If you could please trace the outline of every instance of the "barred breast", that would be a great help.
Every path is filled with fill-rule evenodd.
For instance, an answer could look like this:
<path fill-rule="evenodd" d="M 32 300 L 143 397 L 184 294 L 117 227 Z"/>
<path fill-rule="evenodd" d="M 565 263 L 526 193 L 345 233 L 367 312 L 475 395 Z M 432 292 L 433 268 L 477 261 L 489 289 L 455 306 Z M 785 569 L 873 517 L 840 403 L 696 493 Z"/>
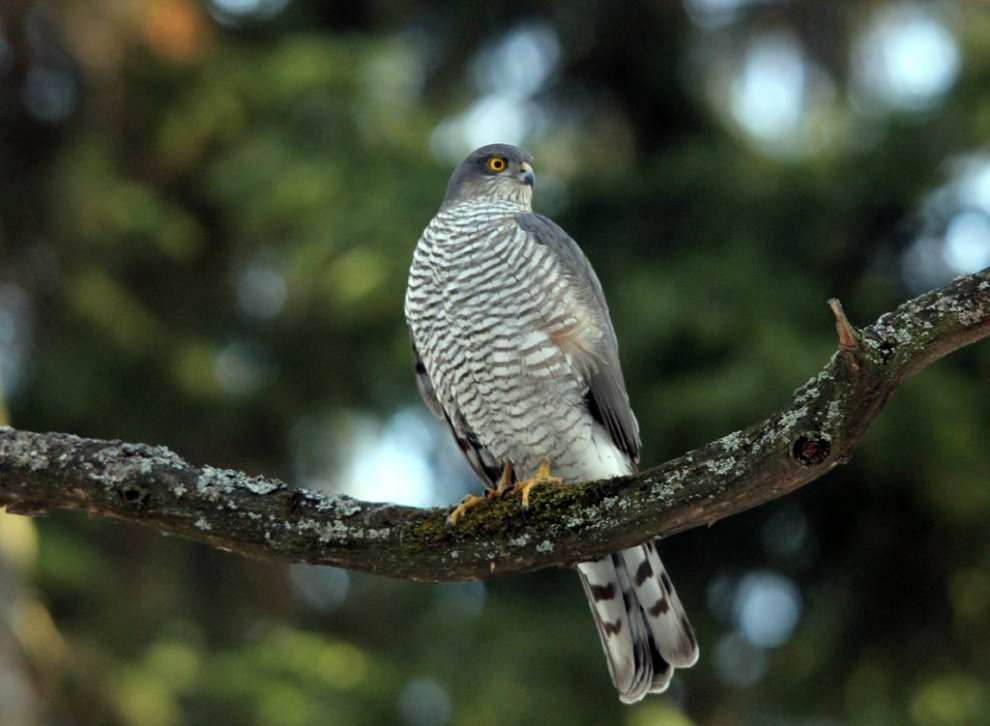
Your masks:
<path fill-rule="evenodd" d="M 515 222 L 516 215 L 529 211 L 523 206 L 506 202 L 473 202 L 442 210 L 427 227 L 414 252 L 406 301 L 406 314 L 416 345 L 445 412 L 457 411 L 498 461 L 510 461 L 519 477 L 529 477 L 544 458 L 553 462 L 555 473 L 567 479 L 587 479 L 587 464 L 580 460 L 593 445 L 594 426 L 584 401 L 585 387 L 582 370 L 601 333 L 601 326 L 574 292 L 565 270 L 550 249 L 533 241 Z"/>

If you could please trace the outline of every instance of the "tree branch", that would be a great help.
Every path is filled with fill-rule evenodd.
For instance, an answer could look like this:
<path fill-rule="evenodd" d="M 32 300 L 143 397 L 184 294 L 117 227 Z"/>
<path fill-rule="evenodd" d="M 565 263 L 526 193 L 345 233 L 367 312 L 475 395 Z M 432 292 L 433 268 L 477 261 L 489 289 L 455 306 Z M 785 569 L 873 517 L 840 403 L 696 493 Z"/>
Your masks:
<path fill-rule="evenodd" d="M 990 335 L 990 267 L 907 302 L 861 331 L 853 330 L 837 301 L 830 302 L 840 339 L 839 350 L 817 375 L 796 391 L 790 406 L 762 421 L 632 477 L 535 490 L 530 510 L 523 515 L 512 497 L 473 510 L 451 530 L 445 526 L 445 511 L 366 502 L 344 496 L 294 489 L 281 482 L 188 463 L 163 447 L 0 429 L 0 504 L 15 514 L 38 515 L 53 509 L 76 509 L 137 522 L 235 552 L 268 559 L 325 564 L 418 581 L 481 579 L 591 559 L 627 546 L 713 522 L 787 494 L 844 463 L 899 384 L 944 355 Z"/>

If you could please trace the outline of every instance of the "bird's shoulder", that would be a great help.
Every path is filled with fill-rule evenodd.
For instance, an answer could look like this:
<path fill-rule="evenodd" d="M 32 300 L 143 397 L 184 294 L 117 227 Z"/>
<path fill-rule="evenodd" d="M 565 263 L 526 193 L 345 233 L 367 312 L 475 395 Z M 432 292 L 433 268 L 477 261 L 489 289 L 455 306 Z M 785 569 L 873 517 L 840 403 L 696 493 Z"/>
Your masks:
<path fill-rule="evenodd" d="M 548 248 L 556 255 L 565 266 L 580 277 L 594 289 L 597 297 L 604 303 L 604 298 L 600 290 L 600 284 L 587 258 L 576 241 L 558 224 L 544 215 L 531 211 L 515 215 L 515 224 L 535 242 Z"/>
<path fill-rule="evenodd" d="M 618 355 L 618 345 L 601 284 L 590 263 L 576 242 L 556 223 L 544 215 L 530 213 L 517 216 L 516 222 L 535 242 L 551 249 L 558 260 L 570 274 L 573 285 L 580 291 L 585 317 L 600 333 L 588 374 L 587 404 L 591 415 L 605 427 L 618 447 L 629 456 L 631 463 L 638 461 L 640 442 L 638 424 L 630 407 Z"/>
<path fill-rule="evenodd" d="M 593 298 L 594 304 L 607 320 L 607 306 L 601 285 L 588 259 L 576 241 L 558 224 L 544 215 L 529 211 L 515 216 L 514 222 L 534 243 L 547 247 L 571 277 L 572 282 L 580 286 Z"/>

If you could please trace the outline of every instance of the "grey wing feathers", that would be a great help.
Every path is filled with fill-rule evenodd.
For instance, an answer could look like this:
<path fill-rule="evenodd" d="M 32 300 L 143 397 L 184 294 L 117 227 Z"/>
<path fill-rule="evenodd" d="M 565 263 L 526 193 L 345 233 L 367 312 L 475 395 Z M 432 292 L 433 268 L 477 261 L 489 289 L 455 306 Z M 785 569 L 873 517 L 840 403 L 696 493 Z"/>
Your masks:
<path fill-rule="evenodd" d="M 413 341 L 412 347 L 417 385 L 421 395 L 428 408 L 438 417 L 446 421 L 460 449 L 475 472 L 489 488 L 494 488 L 501 476 L 502 466 L 485 446 L 481 444 L 477 436 L 464 419 L 459 410 L 446 411 L 437 396 L 428 372 Z"/>
<path fill-rule="evenodd" d="M 439 400 L 436 395 L 435 389 L 415 344 L 413 341 L 411 344 L 414 361 L 415 375 L 418 389 L 425 404 L 438 418 L 445 418 L 445 413 Z"/>
<path fill-rule="evenodd" d="M 495 488 L 501 475 L 503 466 L 480 441 L 475 433 L 470 428 L 459 411 L 455 411 L 445 417 L 459 447 L 474 471 L 488 488 Z"/>
<path fill-rule="evenodd" d="M 536 242 L 552 250 L 570 273 L 575 284 L 584 285 L 597 305 L 607 329 L 605 342 L 599 354 L 599 363 L 588 378 L 587 402 L 590 414 L 604 426 L 617 446 L 636 463 L 641 446 L 638 424 L 630 406 L 619 361 L 617 341 L 608 312 L 608 308 L 601 285 L 592 267 L 575 241 L 557 224 L 542 215 L 531 213 L 516 216 L 518 226 L 531 235 Z"/>

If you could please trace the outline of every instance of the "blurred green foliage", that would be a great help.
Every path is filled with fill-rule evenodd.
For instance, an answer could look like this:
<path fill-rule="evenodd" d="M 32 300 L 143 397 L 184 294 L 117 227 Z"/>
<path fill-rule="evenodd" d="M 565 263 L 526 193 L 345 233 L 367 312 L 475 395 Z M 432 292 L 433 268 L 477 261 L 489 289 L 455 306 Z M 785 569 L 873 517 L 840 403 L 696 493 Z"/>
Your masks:
<path fill-rule="evenodd" d="M 168 0 L 116 4 L 17 0 L 0 9 L 0 345 L 12 423 L 20 427 L 166 444 L 189 460 L 279 476 L 299 484 L 339 486 L 355 424 L 417 405 L 401 311 L 410 250 L 441 200 L 448 172 L 482 126 L 497 140 L 524 141 L 538 159 L 536 205 L 570 230 L 596 266 L 608 294 L 633 403 L 643 428 L 645 466 L 659 462 L 769 414 L 824 363 L 836 344 L 825 300 L 840 296 L 853 322 L 865 323 L 948 274 L 943 263 L 911 266 L 924 238 L 942 244 L 958 204 L 939 195 L 990 142 L 990 14 L 970 3 L 812 2 L 453 3 L 264 1 L 199 3 Z M 615 698 L 576 577 L 561 571 L 478 584 L 427 586 L 245 560 L 129 526 L 59 513 L 39 522 L 24 611 L 14 626 L 34 675 L 40 723 L 117 724 L 627 724 L 631 726 L 735 723 L 972 724 L 990 722 L 990 347 L 981 344 L 951 357 L 904 386 L 848 466 L 783 501 L 664 543 L 664 554 L 699 633 L 704 658 L 665 694 L 628 709 Z M 903 16 L 949 34 L 959 65 L 944 90 L 897 106 L 891 83 L 864 93 L 856 48 L 882 18 Z M 801 48 L 806 96 L 820 90 L 798 125 L 772 140 L 737 112 L 749 50 Z M 747 629 L 752 605 L 757 620 L 794 613 L 794 626 L 769 645 Z M 745 582 L 783 582 L 763 600 L 745 600 Z M 761 107 L 771 120 L 781 104 L 772 86 Z M 27 536 L 6 517 L 0 527 L 10 542 Z M 478 488 L 465 474 L 455 489 Z"/>

